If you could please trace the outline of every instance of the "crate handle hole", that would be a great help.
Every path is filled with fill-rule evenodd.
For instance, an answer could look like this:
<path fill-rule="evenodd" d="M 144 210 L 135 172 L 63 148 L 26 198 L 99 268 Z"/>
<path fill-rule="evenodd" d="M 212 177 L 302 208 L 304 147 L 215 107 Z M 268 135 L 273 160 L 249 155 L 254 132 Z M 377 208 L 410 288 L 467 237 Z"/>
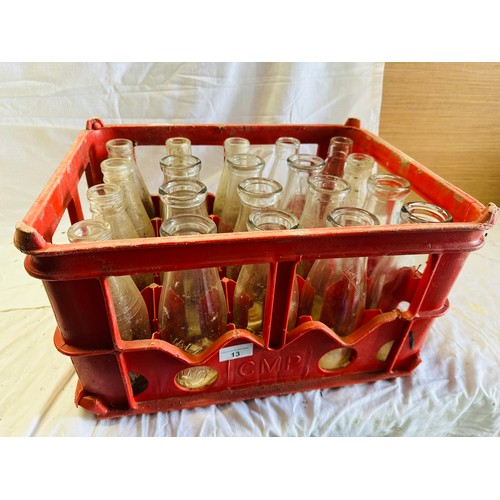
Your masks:
<path fill-rule="evenodd" d="M 176 383 L 180 388 L 190 390 L 201 390 L 213 384 L 218 378 L 218 372 L 214 368 L 207 366 L 195 366 L 184 369 L 177 373 L 175 380 Z"/>
<path fill-rule="evenodd" d="M 145 391 L 148 386 L 148 382 L 147 378 L 140 374 L 135 372 L 129 372 L 129 377 L 132 389 L 134 396 L 135 396 Z"/>
<path fill-rule="evenodd" d="M 319 363 L 319 368 L 326 371 L 332 371 L 341 369 L 347 367 L 353 360 L 355 356 L 355 351 L 350 348 L 337 348 L 327 352 L 320 358 Z"/>

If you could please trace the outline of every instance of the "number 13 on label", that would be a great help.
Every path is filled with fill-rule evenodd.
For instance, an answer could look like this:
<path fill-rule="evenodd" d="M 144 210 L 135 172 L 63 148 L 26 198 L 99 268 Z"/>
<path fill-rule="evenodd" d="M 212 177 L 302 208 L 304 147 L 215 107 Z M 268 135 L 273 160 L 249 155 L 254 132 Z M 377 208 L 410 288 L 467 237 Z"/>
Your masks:
<path fill-rule="evenodd" d="M 244 357 L 251 356 L 253 355 L 253 343 L 246 344 L 242 344 L 234 346 L 224 348 L 219 351 L 219 362 L 227 361 L 237 359 Z"/>

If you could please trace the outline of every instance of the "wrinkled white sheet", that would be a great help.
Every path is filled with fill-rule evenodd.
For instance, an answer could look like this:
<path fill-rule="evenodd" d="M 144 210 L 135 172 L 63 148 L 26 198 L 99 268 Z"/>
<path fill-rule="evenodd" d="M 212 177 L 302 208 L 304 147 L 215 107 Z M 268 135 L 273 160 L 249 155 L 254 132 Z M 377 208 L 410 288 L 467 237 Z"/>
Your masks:
<path fill-rule="evenodd" d="M 11 244 L 15 224 L 24 215 L 88 118 L 96 115 L 108 123 L 252 122 L 317 123 L 324 122 L 343 123 L 348 116 L 360 117 L 364 127 L 377 133 L 380 108 L 383 64 L 254 64 L 231 63 L 209 64 L 24 64 L 0 64 L 0 163 L 2 170 L 0 228 L 1 243 L 0 296 L 0 436 L 423 436 L 498 436 L 500 432 L 500 315 L 497 304 L 500 293 L 500 229 L 491 230 L 484 248 L 471 254 L 450 295 L 451 310 L 436 320 L 421 353 L 423 361 L 411 377 L 329 390 L 314 391 L 196 409 L 97 421 L 94 415 L 74 405 L 75 374 L 70 359 L 57 352 L 53 344 L 55 321 L 41 282 L 29 276 L 23 268 L 24 256 Z M 150 159 L 141 160 L 152 192 L 157 190 L 158 173 L 155 152 Z M 205 173 L 209 189 L 214 191 L 217 169 L 215 160 Z M 55 240 L 64 241 L 67 224 L 63 219 Z"/>

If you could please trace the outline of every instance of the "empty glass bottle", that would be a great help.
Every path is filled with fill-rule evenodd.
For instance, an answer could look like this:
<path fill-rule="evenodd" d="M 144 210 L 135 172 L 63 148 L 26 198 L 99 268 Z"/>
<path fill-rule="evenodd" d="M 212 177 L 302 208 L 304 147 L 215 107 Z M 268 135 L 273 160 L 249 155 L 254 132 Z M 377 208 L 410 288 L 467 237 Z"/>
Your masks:
<path fill-rule="evenodd" d="M 129 162 L 121 158 L 110 158 L 101 162 L 101 170 L 103 174 L 104 183 L 112 183 L 120 186 L 122 192 L 125 208 L 140 238 L 141 237 L 154 237 L 155 234 L 153 226 L 134 184 Z"/>
<path fill-rule="evenodd" d="M 302 153 L 287 157 L 287 163 L 288 167 L 287 178 L 282 197 L 280 199 L 279 208 L 289 213 L 294 214 L 299 220 L 304 208 L 308 186 L 308 180 L 310 176 L 320 173 L 324 166 L 324 161 L 320 157 L 313 155 Z"/>
<path fill-rule="evenodd" d="M 208 212 L 206 204 L 207 190 L 207 186 L 200 181 L 192 179 L 173 179 L 161 185 L 159 189 L 159 194 L 162 204 L 163 221 L 174 216 L 184 214 L 196 214 L 208 217 Z"/>
<path fill-rule="evenodd" d="M 237 154 L 247 154 L 250 150 L 250 143 L 248 139 L 239 137 L 229 137 L 224 142 L 224 148 L 223 165 L 217 189 L 214 200 L 213 210 L 213 214 L 219 216 L 221 215 L 222 209 L 225 203 L 229 173 L 229 167 L 227 163 L 228 158 Z"/>
<path fill-rule="evenodd" d="M 182 137 L 171 137 L 166 140 L 165 144 L 168 155 L 192 155 L 192 151 L 191 142 L 188 138 Z"/>
<path fill-rule="evenodd" d="M 108 158 L 123 158 L 129 161 L 133 180 L 142 202 L 150 219 L 156 216 L 152 198 L 142 175 L 137 165 L 134 146 L 131 140 L 120 138 L 108 140 L 106 146 L 108 154 Z"/>
<path fill-rule="evenodd" d="M 397 308 L 404 310 L 408 305 L 408 299 L 425 270 L 429 256 L 428 254 L 414 254 L 412 255 L 385 255 L 380 257 L 369 277 L 366 307 L 372 309 L 379 309 L 387 311 Z M 436 205 L 421 201 L 404 204 L 400 212 L 401 224 L 422 223 L 446 223 L 454 221 L 452 215 L 446 210 Z"/>
<path fill-rule="evenodd" d="M 228 178 L 224 204 L 221 211 L 218 229 L 219 233 L 233 232 L 238 216 L 241 204 L 238 192 L 238 186 L 240 182 L 252 177 L 260 177 L 264 167 L 264 161 L 259 155 L 249 154 L 238 154 L 227 158 Z"/>
<path fill-rule="evenodd" d="M 411 188 L 409 181 L 399 176 L 391 174 L 375 174 L 368 177 L 367 188 L 367 193 L 364 204 L 362 208 L 375 215 L 379 220 L 381 224 L 397 224 L 399 221 L 400 211 L 405 199 L 410 192 Z"/>
<path fill-rule="evenodd" d="M 300 142 L 298 139 L 291 137 L 281 137 L 276 140 L 272 156 L 269 161 L 269 169 L 266 167 L 265 172 L 265 176 L 276 180 L 281 184 L 285 185 L 288 173 L 288 165 L 287 160 L 289 156 L 299 153 L 300 146 Z"/>
<path fill-rule="evenodd" d="M 325 160 L 325 166 L 323 170 L 323 174 L 334 175 L 342 178 L 344 174 L 344 167 L 347 157 L 352 153 L 353 143 L 352 139 L 342 136 L 335 136 L 330 139 L 327 157 Z"/>
<path fill-rule="evenodd" d="M 198 354 L 207 348 L 218 338 L 226 332 L 227 326 L 227 312 L 225 298 L 217 268 L 203 268 L 168 271 L 164 272 L 162 287 L 159 303 L 159 331 L 162 339 L 192 354 Z M 216 232 L 216 225 L 210 218 L 198 215 L 186 214 L 168 219 L 162 224 L 160 234 L 167 237 L 181 237 L 186 235 L 211 234 Z"/>
<path fill-rule="evenodd" d="M 341 336 L 349 335 L 360 325 L 365 308 L 365 304 L 367 281 L 367 261 L 366 257 L 317 259 L 314 263 L 301 290 L 300 300 L 299 315 L 310 315 L 314 321 L 321 321 Z M 327 218 L 327 224 L 332 227 L 361 226 L 375 225 L 379 223 L 376 217 L 365 210 L 354 207 L 340 207 L 330 212 Z"/>
<path fill-rule="evenodd" d="M 247 231 L 247 226 L 248 218 L 252 211 L 264 208 L 273 208 L 276 204 L 279 197 L 282 191 L 282 187 L 280 183 L 272 179 L 256 177 L 252 177 L 241 182 L 238 186 L 238 193 L 240 200 L 240 210 L 234 228 L 234 232 L 242 232 Z M 240 271 L 241 266 L 228 266 L 226 274 L 228 278 L 236 280 Z"/>
<path fill-rule="evenodd" d="M 308 180 L 308 190 L 306 194 L 306 201 L 299 222 L 301 229 L 312 228 L 327 227 L 327 215 L 335 208 L 343 206 L 345 200 L 351 189 L 349 183 L 340 177 L 320 174 L 311 176 Z M 305 279 L 306 277 L 314 262 L 315 261 L 306 259 L 300 261 L 296 272 Z"/>
<path fill-rule="evenodd" d="M 201 160 L 196 156 L 185 154 L 178 155 L 169 155 L 160 159 L 160 166 L 163 173 L 163 184 L 173 179 L 192 179 L 199 180 L 201 165 Z"/>
<path fill-rule="evenodd" d="M 369 155 L 361 153 L 352 153 L 346 159 L 343 178 L 351 185 L 351 190 L 345 201 L 344 206 L 348 206 L 362 208 L 366 199 L 368 179 L 372 172 L 375 162 L 374 158 Z"/>
<path fill-rule="evenodd" d="M 233 321 L 236 327 L 248 330 L 258 336 L 262 337 L 269 264 L 265 263 L 243 264 L 238 277 L 233 298 Z M 254 211 L 249 215 L 247 226 L 248 231 L 277 230 L 286 230 L 297 229 L 299 225 L 297 217 L 281 210 L 268 208 Z M 297 279 L 294 281 L 288 319 L 288 331 L 295 327 L 297 316 L 299 292 Z"/>
<path fill-rule="evenodd" d="M 101 183 L 93 186 L 88 189 L 86 195 L 89 202 L 92 218 L 106 221 L 111 226 L 111 239 L 127 239 L 138 238 L 139 236 L 125 208 L 122 191 L 119 185 L 111 183 Z M 145 287 L 151 284 L 154 280 L 153 274 L 147 273 L 131 275 L 138 288 L 142 290 Z"/>
<path fill-rule="evenodd" d="M 148 339 L 151 338 L 151 330 L 147 307 L 143 297 L 130 276 L 124 275 L 120 276 L 110 276 L 107 278 L 109 285 L 119 332 L 122 339 L 127 341 L 132 340 Z M 91 219 L 77 222 L 70 227 L 67 234 L 68 240 L 72 243 L 102 241 L 111 239 L 111 227 L 106 221 L 97 219 Z"/>

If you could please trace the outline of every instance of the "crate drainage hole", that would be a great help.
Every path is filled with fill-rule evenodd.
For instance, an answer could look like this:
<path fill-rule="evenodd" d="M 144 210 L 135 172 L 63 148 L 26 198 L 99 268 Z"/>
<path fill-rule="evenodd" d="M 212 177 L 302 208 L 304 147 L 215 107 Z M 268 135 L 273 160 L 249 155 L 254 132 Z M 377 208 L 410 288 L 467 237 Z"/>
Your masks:
<path fill-rule="evenodd" d="M 378 351 L 376 356 L 377 360 L 381 362 L 385 362 L 389 354 L 395 340 L 391 340 L 391 341 L 386 342 Z"/>
<path fill-rule="evenodd" d="M 320 358 L 319 363 L 319 367 L 324 370 L 330 371 L 339 369 L 348 366 L 351 362 L 354 354 L 354 350 L 349 348 L 337 348 L 326 353 Z"/>
<path fill-rule="evenodd" d="M 139 394 L 141 393 L 147 388 L 148 384 L 148 380 L 143 375 L 133 372 L 129 372 L 129 377 L 132 389 L 134 396 Z"/>
<path fill-rule="evenodd" d="M 213 368 L 206 366 L 197 366 L 184 369 L 177 374 L 175 378 L 176 381 L 179 386 L 186 389 L 202 389 L 211 385 L 218 379 L 218 372 Z"/>

